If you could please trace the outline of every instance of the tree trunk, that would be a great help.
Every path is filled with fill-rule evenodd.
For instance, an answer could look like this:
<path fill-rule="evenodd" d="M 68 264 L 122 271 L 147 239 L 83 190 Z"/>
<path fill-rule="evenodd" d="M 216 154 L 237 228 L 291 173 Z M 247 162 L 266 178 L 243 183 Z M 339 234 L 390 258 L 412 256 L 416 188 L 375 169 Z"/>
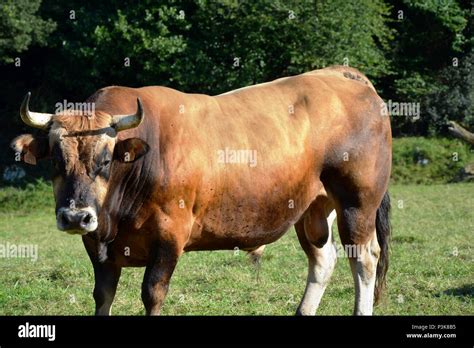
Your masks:
<path fill-rule="evenodd" d="M 454 136 L 459 138 L 471 144 L 472 145 L 474 145 L 474 133 L 472 133 L 467 130 L 454 121 L 448 121 L 449 126 L 449 130 Z"/>

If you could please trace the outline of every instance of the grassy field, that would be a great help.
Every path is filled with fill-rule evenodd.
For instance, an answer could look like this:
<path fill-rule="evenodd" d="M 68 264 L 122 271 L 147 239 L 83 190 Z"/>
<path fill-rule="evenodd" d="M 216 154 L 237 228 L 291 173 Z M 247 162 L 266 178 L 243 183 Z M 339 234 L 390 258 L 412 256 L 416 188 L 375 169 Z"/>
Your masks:
<path fill-rule="evenodd" d="M 391 189 L 393 208 L 393 237 L 391 263 L 388 279 L 388 295 L 375 310 L 376 315 L 474 315 L 474 184 L 450 184 L 452 185 L 408 186 L 393 185 Z M 37 262 L 24 258 L 0 258 L 0 315 L 88 315 L 93 313 L 94 304 L 91 294 L 93 286 L 93 272 L 80 238 L 56 231 L 51 190 L 45 183 L 22 190 L 7 188 L 0 190 L 0 244 L 38 244 L 38 257 Z M 249 261 L 244 252 L 227 251 L 190 253 L 183 256 L 174 275 L 163 311 L 165 315 L 293 315 L 304 290 L 306 274 L 306 259 L 292 229 L 282 239 L 267 247 L 259 272 Z M 353 284 L 347 260 L 340 257 L 331 282 L 321 303 L 319 315 L 348 315 L 352 313 L 353 301 Z M 113 314 L 140 315 L 144 313 L 140 297 L 140 287 L 143 269 L 124 269 L 113 308 Z"/>

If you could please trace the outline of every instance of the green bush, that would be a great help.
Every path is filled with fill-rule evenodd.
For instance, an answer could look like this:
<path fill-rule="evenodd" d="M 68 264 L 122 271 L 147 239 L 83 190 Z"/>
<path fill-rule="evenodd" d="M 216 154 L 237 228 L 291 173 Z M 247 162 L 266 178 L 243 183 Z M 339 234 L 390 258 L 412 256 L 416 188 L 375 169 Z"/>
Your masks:
<path fill-rule="evenodd" d="M 54 209 L 54 199 L 51 184 L 50 182 L 40 178 L 33 183 L 27 183 L 25 187 L 5 187 L 0 189 L 0 213 L 11 213 L 24 214 L 33 211 Z"/>
<path fill-rule="evenodd" d="M 393 144 L 392 181 L 398 183 L 428 184 L 454 182 L 458 176 L 462 168 L 469 163 L 474 162 L 474 154 L 468 145 L 459 140 L 442 138 L 407 137 L 403 138 L 394 139 Z"/>

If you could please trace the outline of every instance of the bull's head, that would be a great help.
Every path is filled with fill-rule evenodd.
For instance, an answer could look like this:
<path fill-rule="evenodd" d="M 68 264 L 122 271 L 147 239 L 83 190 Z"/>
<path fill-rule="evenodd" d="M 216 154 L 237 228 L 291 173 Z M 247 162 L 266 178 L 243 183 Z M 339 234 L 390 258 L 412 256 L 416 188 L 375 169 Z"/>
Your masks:
<path fill-rule="evenodd" d="M 68 112 L 57 114 L 36 113 L 29 110 L 30 93 L 28 93 L 21 106 L 20 113 L 22 120 L 29 126 L 41 129 L 48 133 L 46 137 L 39 137 L 29 134 L 21 135 L 13 140 L 12 147 L 23 161 L 30 164 L 36 164 L 37 160 L 44 158 L 51 158 L 54 166 L 53 177 L 53 186 L 56 205 L 56 216 L 58 229 L 73 234 L 85 234 L 95 231 L 98 226 L 98 214 L 106 196 L 112 160 L 117 160 L 125 162 L 133 162 L 145 154 L 149 148 L 145 142 L 137 138 L 132 138 L 120 141 L 116 140 L 118 132 L 133 128 L 138 127 L 144 118 L 144 112 L 141 100 L 137 98 L 137 110 L 134 114 L 126 115 L 113 115 L 100 111 L 96 111 L 92 114 L 86 114 L 74 112 Z"/>

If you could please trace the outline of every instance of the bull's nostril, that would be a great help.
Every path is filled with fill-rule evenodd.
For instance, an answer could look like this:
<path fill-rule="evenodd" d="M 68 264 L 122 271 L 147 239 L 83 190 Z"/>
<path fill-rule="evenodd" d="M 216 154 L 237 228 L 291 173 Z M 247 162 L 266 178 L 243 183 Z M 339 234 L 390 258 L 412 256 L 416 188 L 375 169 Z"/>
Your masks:
<path fill-rule="evenodd" d="M 82 223 L 89 224 L 91 222 L 92 216 L 91 214 L 86 214 L 82 221 L 84 222 Z"/>
<path fill-rule="evenodd" d="M 69 225 L 69 221 L 65 215 L 64 213 L 60 215 L 61 224 L 64 226 L 68 226 Z"/>

